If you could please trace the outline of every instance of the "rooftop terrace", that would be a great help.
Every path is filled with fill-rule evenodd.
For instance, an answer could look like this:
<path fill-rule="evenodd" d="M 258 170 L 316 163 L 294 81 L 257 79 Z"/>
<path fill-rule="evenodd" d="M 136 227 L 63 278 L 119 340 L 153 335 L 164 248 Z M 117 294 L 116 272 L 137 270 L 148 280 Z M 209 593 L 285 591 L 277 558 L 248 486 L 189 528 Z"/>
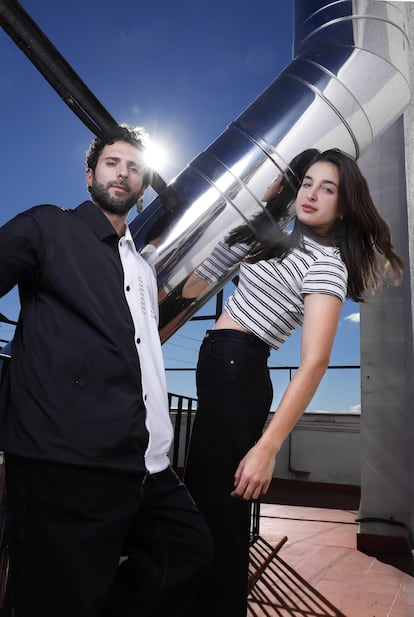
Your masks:
<path fill-rule="evenodd" d="M 261 571 L 249 595 L 248 617 L 409 617 L 414 617 L 414 578 L 411 563 L 387 563 L 357 550 L 358 515 L 357 511 L 271 504 L 261 504 L 260 515 L 260 537 L 251 549 L 251 562 L 259 558 L 263 565 L 270 556 L 270 548 L 282 543 L 278 551 Z"/>

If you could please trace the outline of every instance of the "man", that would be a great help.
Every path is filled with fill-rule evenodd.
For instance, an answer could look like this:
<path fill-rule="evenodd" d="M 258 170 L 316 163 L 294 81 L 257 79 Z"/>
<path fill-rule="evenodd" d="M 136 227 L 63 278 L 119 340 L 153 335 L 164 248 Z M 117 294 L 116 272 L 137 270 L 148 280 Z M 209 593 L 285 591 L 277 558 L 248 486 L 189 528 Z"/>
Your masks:
<path fill-rule="evenodd" d="M 0 447 L 6 454 L 8 532 L 15 617 L 39 615 L 43 617 L 182 616 L 210 561 L 211 541 L 206 525 L 185 488 L 169 466 L 168 454 L 172 437 L 161 348 L 157 329 L 158 311 L 156 280 L 150 267 L 136 250 L 125 218 L 147 188 L 149 171 L 145 164 L 145 133 L 122 125 L 111 134 L 94 140 L 87 155 L 87 185 L 92 199 L 71 210 L 45 204 L 21 213 L 0 229 L 0 296 L 18 284 L 22 308 L 15 334 L 11 361 L 3 380 L 0 413 Z"/>

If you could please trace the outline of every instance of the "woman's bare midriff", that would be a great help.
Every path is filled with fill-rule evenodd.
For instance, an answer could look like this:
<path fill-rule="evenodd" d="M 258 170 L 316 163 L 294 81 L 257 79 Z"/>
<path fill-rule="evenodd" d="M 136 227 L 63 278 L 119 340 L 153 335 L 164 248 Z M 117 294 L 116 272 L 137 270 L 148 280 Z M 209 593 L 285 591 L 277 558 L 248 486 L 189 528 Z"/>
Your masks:
<path fill-rule="evenodd" d="M 221 314 L 214 326 L 213 329 L 217 330 L 220 329 L 232 329 L 248 333 L 250 331 L 243 327 L 230 317 L 230 315 L 224 310 Z"/>

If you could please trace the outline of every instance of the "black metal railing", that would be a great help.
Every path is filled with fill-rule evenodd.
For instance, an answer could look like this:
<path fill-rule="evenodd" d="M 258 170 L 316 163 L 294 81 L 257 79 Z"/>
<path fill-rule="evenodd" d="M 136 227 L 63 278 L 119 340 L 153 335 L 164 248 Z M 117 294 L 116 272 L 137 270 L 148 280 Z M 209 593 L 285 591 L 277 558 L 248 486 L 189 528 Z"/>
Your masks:
<path fill-rule="evenodd" d="M 168 398 L 170 414 L 174 429 L 174 438 L 171 456 L 171 464 L 181 477 L 185 461 L 186 455 L 188 451 L 191 433 L 192 423 L 197 410 L 197 399 L 172 393 L 168 393 Z"/>

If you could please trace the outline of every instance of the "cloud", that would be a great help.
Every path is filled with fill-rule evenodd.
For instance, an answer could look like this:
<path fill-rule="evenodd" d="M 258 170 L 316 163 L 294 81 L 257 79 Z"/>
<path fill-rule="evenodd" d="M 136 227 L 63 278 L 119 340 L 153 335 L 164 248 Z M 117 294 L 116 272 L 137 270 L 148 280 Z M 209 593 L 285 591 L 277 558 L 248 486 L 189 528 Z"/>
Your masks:
<path fill-rule="evenodd" d="M 350 314 L 344 318 L 344 321 L 350 321 L 353 323 L 360 323 L 360 314 L 359 312 L 355 312 Z"/>
<path fill-rule="evenodd" d="M 362 405 L 358 404 L 357 405 L 353 405 L 348 408 L 349 409 L 335 410 L 327 410 L 319 409 L 311 410 L 307 410 L 307 413 L 322 414 L 336 414 L 334 413 L 343 414 L 360 414 L 361 412 L 361 406 Z"/>

